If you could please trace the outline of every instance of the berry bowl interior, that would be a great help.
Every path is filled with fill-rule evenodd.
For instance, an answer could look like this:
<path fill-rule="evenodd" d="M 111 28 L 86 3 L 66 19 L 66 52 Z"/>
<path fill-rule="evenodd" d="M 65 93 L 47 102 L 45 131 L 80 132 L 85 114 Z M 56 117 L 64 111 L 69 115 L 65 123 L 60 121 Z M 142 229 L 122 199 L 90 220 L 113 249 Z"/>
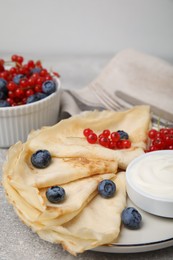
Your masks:
<path fill-rule="evenodd" d="M 160 150 L 146 153 L 132 161 L 127 168 L 126 173 L 126 178 L 127 192 L 129 197 L 137 206 L 145 211 L 158 216 L 170 218 L 173 218 L 173 193 L 172 189 L 173 185 L 173 150 Z"/>
<path fill-rule="evenodd" d="M 58 118 L 60 107 L 61 89 L 61 85 L 60 81 L 58 77 L 54 77 L 53 79 L 56 85 L 56 91 L 50 95 L 45 98 L 35 102 L 18 106 L 8 107 L 0 107 L 0 148 L 7 148 L 19 141 L 25 142 L 29 133 L 33 130 L 37 130 L 44 126 L 50 126 L 55 124 L 58 122 Z"/>

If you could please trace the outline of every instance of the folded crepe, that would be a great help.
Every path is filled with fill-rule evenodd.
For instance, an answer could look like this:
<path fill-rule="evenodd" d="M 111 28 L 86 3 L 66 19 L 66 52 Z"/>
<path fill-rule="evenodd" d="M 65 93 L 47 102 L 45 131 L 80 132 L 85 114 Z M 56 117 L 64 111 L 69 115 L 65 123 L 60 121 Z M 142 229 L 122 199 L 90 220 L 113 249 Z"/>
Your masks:
<path fill-rule="evenodd" d="M 53 226 L 49 228 L 45 227 L 45 228 L 38 231 L 39 236 L 45 240 L 54 243 L 61 243 L 65 250 L 69 251 L 71 254 L 75 255 L 98 246 L 115 242 L 120 232 L 121 224 L 121 214 L 126 205 L 126 197 L 125 176 L 125 172 L 119 172 L 116 177 L 112 179 L 116 185 L 116 193 L 112 198 L 106 199 L 100 196 L 99 194 L 92 200 L 86 206 L 77 216 L 70 221 L 65 224 L 61 226 Z"/>
<path fill-rule="evenodd" d="M 121 169 L 125 170 L 128 164 L 135 158 L 143 153 L 146 148 L 147 132 L 151 124 L 150 106 L 142 105 L 140 106 L 136 106 L 128 110 L 118 112 L 105 110 L 103 111 L 89 111 L 83 112 L 78 115 L 72 117 L 61 121 L 52 127 L 45 127 L 40 130 L 32 132 L 29 136 L 27 143 L 29 150 L 33 152 L 39 149 L 45 149 L 45 147 L 49 147 L 51 154 L 59 158 L 70 157 L 79 157 L 103 159 L 114 160 L 118 161 L 118 165 Z M 86 128 L 91 128 L 96 134 L 100 134 L 105 129 L 109 129 L 111 132 L 119 130 L 123 130 L 128 133 L 133 146 L 129 149 L 117 150 L 108 149 L 97 144 L 89 144 L 83 136 L 83 130 Z"/>
<path fill-rule="evenodd" d="M 51 127 L 45 127 L 39 130 L 32 132 L 25 143 L 18 142 L 9 149 L 8 156 L 3 168 L 3 183 L 9 202 L 13 204 L 15 210 L 22 221 L 40 235 L 43 239 L 56 243 L 62 243 L 65 249 L 74 254 L 110 242 L 118 237 L 120 226 L 120 215 L 122 210 L 125 206 L 126 197 L 125 186 L 125 178 L 123 173 L 117 173 L 118 168 L 125 169 L 132 160 L 144 152 L 146 147 L 147 133 L 150 126 L 150 110 L 148 106 L 138 106 L 129 110 L 120 112 L 106 111 L 89 111 L 62 121 Z M 129 149 L 114 150 L 103 147 L 98 144 L 89 144 L 83 135 L 84 128 L 90 128 L 98 134 L 105 129 L 112 131 L 122 130 L 126 131 L 129 135 L 132 145 Z M 98 194 L 97 187 L 99 182 L 105 179 L 113 179 L 119 187 L 115 197 L 111 199 L 102 199 Z M 34 167 L 31 162 L 31 155 L 41 149 L 48 149 L 52 157 L 51 163 L 46 169 L 39 169 Z M 56 185 L 62 186 L 66 191 L 66 200 L 57 204 L 50 203 L 46 197 L 46 189 Z"/>
<path fill-rule="evenodd" d="M 9 150 L 7 162 L 4 165 L 3 183 L 9 200 L 20 213 L 29 221 L 33 223 L 37 221 L 40 225 L 44 225 L 44 220 L 48 225 L 49 220 L 55 219 L 55 221 L 58 225 L 64 223 L 76 215 L 96 194 L 98 182 L 106 178 L 108 179 L 113 177 L 117 171 L 117 161 L 92 161 L 92 163 L 89 161 L 78 160 L 76 165 L 76 159 L 66 160 L 61 159 L 57 161 L 53 159 L 51 165 L 44 169 L 37 169 L 32 166 L 27 153 L 26 147 L 20 143 L 18 143 Z M 56 185 L 61 186 L 65 188 L 67 195 L 67 200 L 61 204 L 53 204 L 47 201 L 45 194 L 48 187 Z M 64 174 L 64 180 L 62 179 Z M 75 179 L 75 181 L 71 180 Z"/>

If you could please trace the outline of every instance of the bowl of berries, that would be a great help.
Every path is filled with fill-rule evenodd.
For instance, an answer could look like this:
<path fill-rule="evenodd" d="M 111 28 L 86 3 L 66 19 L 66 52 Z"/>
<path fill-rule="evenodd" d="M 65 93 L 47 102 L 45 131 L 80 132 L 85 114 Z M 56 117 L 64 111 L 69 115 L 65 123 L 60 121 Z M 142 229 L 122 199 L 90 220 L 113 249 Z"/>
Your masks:
<path fill-rule="evenodd" d="M 58 73 L 54 72 L 50 72 L 42 65 L 41 61 L 36 61 L 30 60 L 24 63 L 24 57 L 17 55 L 12 55 L 11 60 L 7 62 L 0 58 L 0 147 L 7 148 L 20 140 L 20 141 L 25 142 L 29 133 L 33 130 L 36 130 L 44 126 L 49 126 L 57 123 L 60 106 L 61 90 L 61 86 Z"/>

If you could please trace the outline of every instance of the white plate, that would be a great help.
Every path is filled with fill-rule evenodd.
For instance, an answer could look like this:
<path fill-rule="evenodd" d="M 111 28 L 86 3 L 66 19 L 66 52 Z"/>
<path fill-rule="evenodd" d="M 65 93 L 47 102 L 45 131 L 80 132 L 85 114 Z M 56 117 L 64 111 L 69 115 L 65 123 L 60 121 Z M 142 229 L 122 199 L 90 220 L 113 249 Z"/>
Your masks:
<path fill-rule="evenodd" d="M 135 205 L 128 199 L 127 206 L 132 206 L 136 208 L 141 213 L 142 217 L 142 225 L 140 229 L 136 230 L 131 230 L 126 228 L 122 226 L 121 232 L 117 242 L 112 244 L 111 246 L 101 246 L 91 250 L 96 251 L 114 253 L 132 253 L 143 252 L 161 249 L 166 247 L 173 246 L 173 219 L 169 218 L 165 218 L 156 216 L 146 212 L 140 209 Z"/>

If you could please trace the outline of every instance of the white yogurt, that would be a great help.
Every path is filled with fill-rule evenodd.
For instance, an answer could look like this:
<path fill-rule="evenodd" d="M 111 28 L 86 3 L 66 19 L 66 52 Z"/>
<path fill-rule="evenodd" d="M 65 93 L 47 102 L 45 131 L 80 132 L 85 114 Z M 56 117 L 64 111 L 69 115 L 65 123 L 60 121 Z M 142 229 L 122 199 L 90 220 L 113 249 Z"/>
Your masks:
<path fill-rule="evenodd" d="M 130 177 L 130 181 L 132 185 L 142 192 L 149 195 L 149 196 L 156 197 L 160 199 L 172 200 L 173 202 L 173 153 L 161 153 L 157 152 L 159 153 L 155 153 L 150 156 L 149 154 L 141 160 L 137 161 L 133 166 L 131 169 Z"/>

